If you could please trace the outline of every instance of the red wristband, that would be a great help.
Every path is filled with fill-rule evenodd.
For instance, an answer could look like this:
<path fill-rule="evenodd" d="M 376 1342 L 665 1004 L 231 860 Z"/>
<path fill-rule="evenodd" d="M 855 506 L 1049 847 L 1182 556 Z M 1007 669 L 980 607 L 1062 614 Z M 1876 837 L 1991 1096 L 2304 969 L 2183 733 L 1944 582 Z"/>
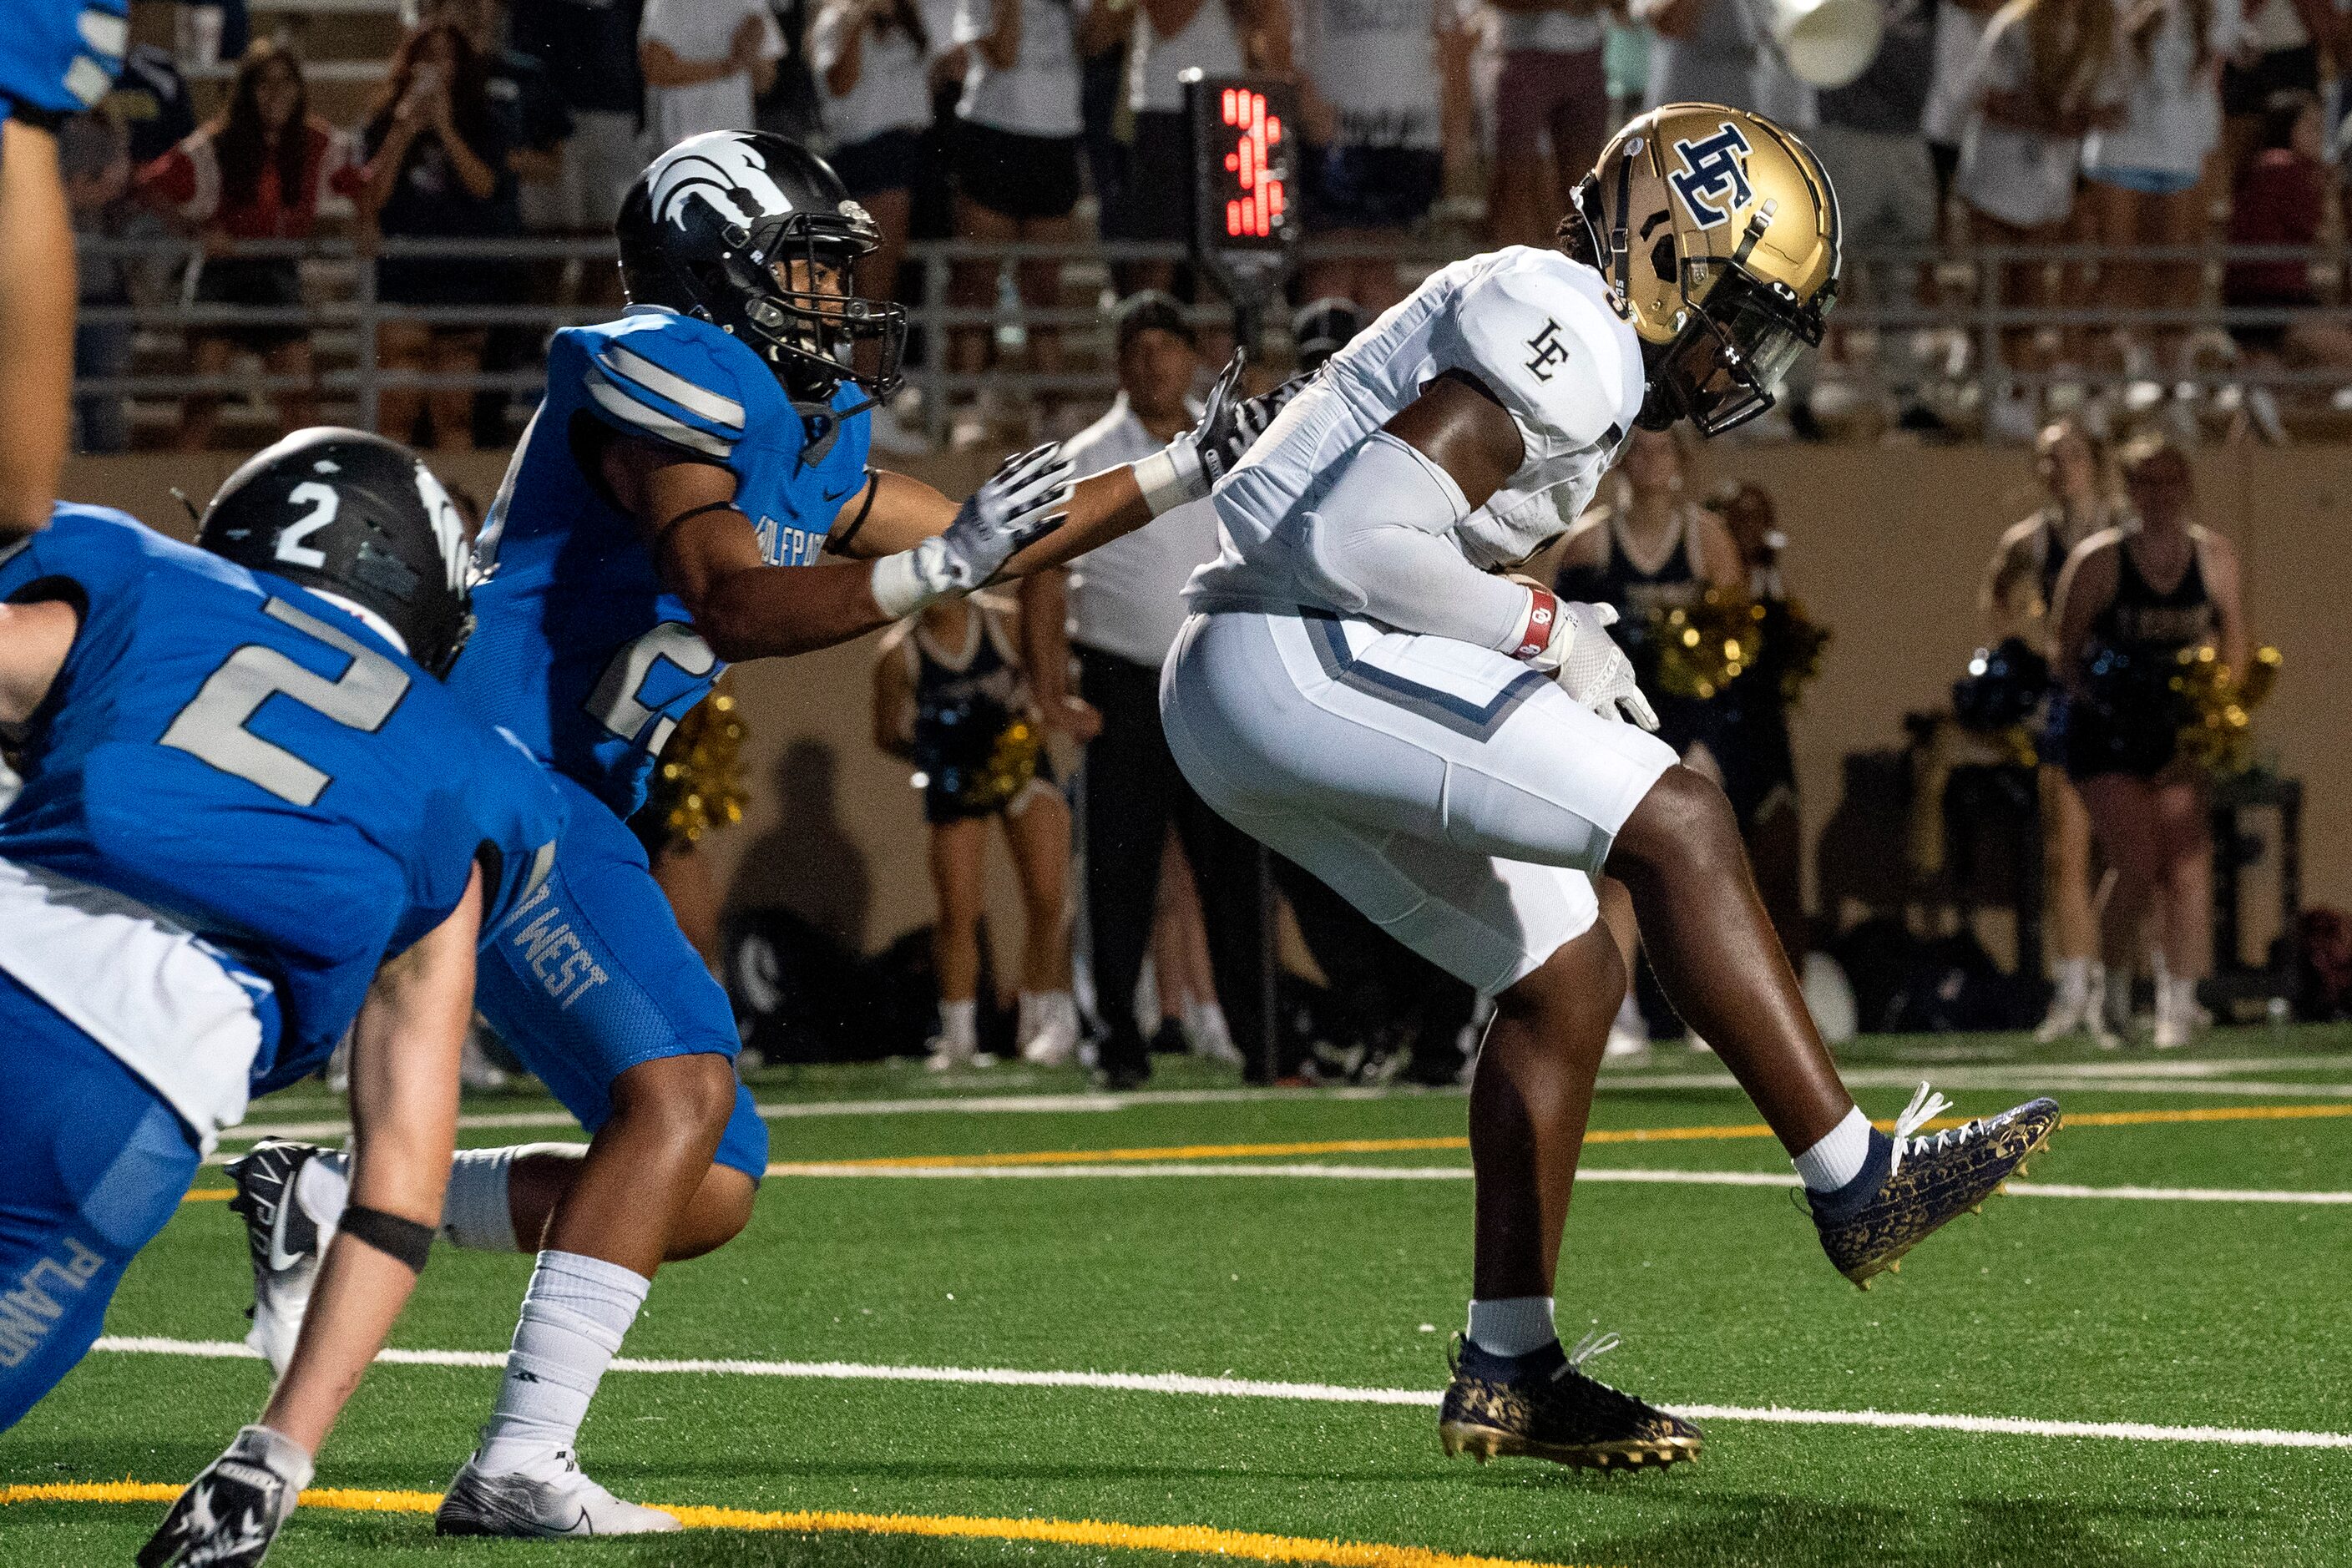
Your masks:
<path fill-rule="evenodd" d="M 1523 660 L 1538 657 L 1549 647 L 1558 618 L 1557 597 L 1550 590 L 1529 584 L 1530 603 L 1526 621 L 1509 651 L 1510 657 Z"/>

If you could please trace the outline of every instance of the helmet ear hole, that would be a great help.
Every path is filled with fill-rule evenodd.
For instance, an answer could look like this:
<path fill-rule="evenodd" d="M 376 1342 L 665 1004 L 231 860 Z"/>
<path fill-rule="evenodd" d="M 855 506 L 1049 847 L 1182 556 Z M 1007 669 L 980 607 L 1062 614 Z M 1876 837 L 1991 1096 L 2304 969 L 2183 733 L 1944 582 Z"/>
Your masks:
<path fill-rule="evenodd" d="M 1673 235 L 1669 233 L 1660 237 L 1651 250 L 1651 266 L 1658 281 L 1670 283 L 1675 280 L 1677 274 L 1677 259 L 1676 247 Z"/>

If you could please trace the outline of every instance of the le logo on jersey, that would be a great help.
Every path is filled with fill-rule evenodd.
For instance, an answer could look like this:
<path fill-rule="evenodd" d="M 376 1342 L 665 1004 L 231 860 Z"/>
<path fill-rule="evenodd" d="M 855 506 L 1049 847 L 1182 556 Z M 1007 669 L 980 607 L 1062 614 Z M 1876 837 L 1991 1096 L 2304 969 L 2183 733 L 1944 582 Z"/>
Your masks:
<path fill-rule="evenodd" d="M 1710 229 L 1728 221 L 1734 212 L 1752 201 L 1752 192 L 1744 163 L 1752 148 L 1737 124 L 1723 121 L 1717 134 L 1696 141 L 1679 140 L 1672 147 L 1683 166 L 1668 174 L 1668 182 L 1700 229 Z"/>
<path fill-rule="evenodd" d="M 1567 344 L 1561 340 L 1559 323 L 1548 317 L 1543 328 L 1525 344 L 1533 355 L 1525 366 L 1539 381 L 1548 383 L 1552 377 L 1551 366 L 1567 364 L 1570 357 Z"/>

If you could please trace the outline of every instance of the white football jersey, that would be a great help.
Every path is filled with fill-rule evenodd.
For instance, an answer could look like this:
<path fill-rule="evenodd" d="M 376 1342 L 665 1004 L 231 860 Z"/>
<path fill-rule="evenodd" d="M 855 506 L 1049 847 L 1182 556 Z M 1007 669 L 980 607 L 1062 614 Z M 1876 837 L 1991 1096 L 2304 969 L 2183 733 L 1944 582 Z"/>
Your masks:
<path fill-rule="evenodd" d="M 1601 273 L 1553 249 L 1511 247 L 1447 266 L 1378 319 L 1299 393 L 1216 491 L 1221 555 L 1193 574 L 1186 595 L 1196 610 L 1307 605 L 1336 609 L 1298 568 L 1303 524 L 1349 452 L 1417 398 L 1425 385 L 1449 369 L 1472 374 L 1508 409 L 1522 436 L 1525 459 L 1505 486 L 1451 531 L 1465 559 L 1482 571 L 1514 564 L 1532 555 L 1583 510 L 1633 427 L 1646 384 L 1638 337 L 1611 305 Z"/>

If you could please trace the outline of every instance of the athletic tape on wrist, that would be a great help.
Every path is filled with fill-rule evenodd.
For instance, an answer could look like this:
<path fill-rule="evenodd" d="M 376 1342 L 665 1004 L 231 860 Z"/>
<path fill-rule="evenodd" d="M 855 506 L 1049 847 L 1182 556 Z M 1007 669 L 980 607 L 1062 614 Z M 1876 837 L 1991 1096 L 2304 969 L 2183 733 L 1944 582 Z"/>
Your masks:
<path fill-rule="evenodd" d="M 1157 518 L 1173 508 L 1206 497 L 1211 487 L 1200 458 L 1188 435 L 1130 466 L 1150 516 Z"/>
<path fill-rule="evenodd" d="M 1529 589 L 1530 599 L 1527 616 L 1511 648 L 1507 650 L 1512 658 L 1524 660 L 1536 658 L 1549 647 L 1559 621 L 1558 601 L 1551 590 L 1531 585 Z"/>
<path fill-rule="evenodd" d="M 353 1204 L 346 1206 L 338 1228 L 341 1234 L 360 1240 L 420 1274 L 429 1258 L 435 1227 L 377 1209 Z"/>
<path fill-rule="evenodd" d="M 869 586 L 877 605 L 887 617 L 897 620 L 919 611 L 942 595 L 929 584 L 918 562 L 916 551 L 910 550 L 876 559 L 871 569 Z"/>

